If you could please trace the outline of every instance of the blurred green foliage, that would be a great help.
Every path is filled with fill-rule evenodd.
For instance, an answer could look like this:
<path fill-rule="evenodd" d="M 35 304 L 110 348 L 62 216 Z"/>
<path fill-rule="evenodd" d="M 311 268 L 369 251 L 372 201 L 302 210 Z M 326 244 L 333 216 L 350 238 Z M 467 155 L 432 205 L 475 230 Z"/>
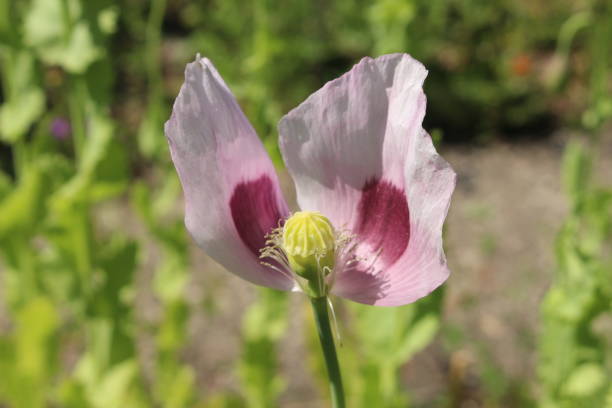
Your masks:
<path fill-rule="evenodd" d="M 388 309 L 352 304 L 353 318 L 350 322 L 355 331 L 347 340 L 347 347 L 342 356 L 346 371 L 354 374 L 347 377 L 349 394 L 353 401 L 349 400 L 350 406 L 365 408 L 375 406 L 394 408 L 406 407 L 410 400 L 409 395 L 401 383 L 400 369 L 418 352 L 427 346 L 433 339 L 441 323 L 443 289 L 442 287 L 429 296 L 411 305 Z"/>
<path fill-rule="evenodd" d="M 199 52 L 211 58 L 229 84 L 278 165 L 282 165 L 276 142 L 276 124 L 280 117 L 326 81 L 342 73 L 363 56 L 406 51 L 424 63 L 431 73 L 425 87 L 429 100 L 426 128 L 448 141 L 486 140 L 495 135 L 537 134 L 555 124 L 576 125 L 595 131 L 611 116 L 609 40 L 612 36 L 612 13 L 606 0 L 558 1 L 337 0 L 333 1 L 211 0 L 0 0 L 0 406 L 14 408 L 63 407 L 278 407 L 291 379 L 282 375 L 278 351 L 289 321 L 287 295 L 266 290 L 243 316 L 241 352 L 235 365 L 241 391 L 201 389 L 194 366 L 185 357 L 190 309 L 185 293 L 189 278 L 188 241 L 177 206 L 181 190 L 170 160 L 162 128 L 182 80 L 183 66 Z M 565 178 L 573 209 L 558 240 L 559 277 L 544 302 L 540 370 L 543 406 L 611 406 L 609 338 L 596 331 L 611 307 L 610 274 L 610 194 L 589 184 L 587 152 L 572 145 L 567 154 Z M 403 308 L 381 309 L 353 305 L 339 310 L 344 345 L 341 354 L 352 406 L 402 407 L 412 399 L 401 381 L 401 369 L 412 356 L 431 342 L 441 324 L 442 290 L 432 296 Z M 136 316 L 142 290 L 150 293 L 161 314 L 149 320 Z M 119 210 L 121 223 L 106 223 L 104 208 Z M 320 371 L 320 350 L 313 348 L 309 357 Z M 150 285 L 139 283 L 145 273 L 153 274 Z"/>
<path fill-rule="evenodd" d="M 542 306 L 542 327 L 539 372 L 543 387 L 542 407 L 551 407 L 607 406 L 612 396 L 612 338 L 609 324 L 612 320 L 612 190 L 600 188 L 593 183 L 591 174 L 592 162 L 587 149 L 581 144 L 575 142 L 567 147 L 563 176 L 566 189 L 570 198 L 571 212 L 557 238 L 556 249 L 558 268 L 554 283 L 547 294 Z"/>
<path fill-rule="evenodd" d="M 199 51 L 210 56 L 244 103 L 247 113 L 263 137 L 274 135 L 276 123 L 281 114 L 294 107 L 325 81 L 335 78 L 363 56 L 395 52 L 408 52 L 425 64 L 430 73 L 425 86 L 429 101 L 426 128 L 443 130 L 446 141 L 485 140 L 494 135 L 528 134 L 537 136 L 548 132 L 559 123 L 579 124 L 587 106 L 597 106 L 597 119 L 610 116 L 609 83 L 610 61 L 606 47 L 610 24 L 610 5 L 605 1 L 592 0 L 577 4 L 571 1 L 535 2 L 494 1 L 339 0 L 328 2 L 311 2 L 289 0 L 280 7 L 273 1 L 246 3 L 236 1 L 212 2 L 209 10 L 194 3 L 177 7 L 177 24 L 186 24 L 194 30 L 193 42 L 184 47 L 185 59 Z M 596 103 L 596 93 L 606 97 Z"/>
<path fill-rule="evenodd" d="M 239 363 L 238 371 L 244 392 L 246 406 L 256 408 L 263 408 L 277 405 L 279 396 L 285 387 L 286 380 L 279 375 L 279 370 L 277 344 L 286 332 L 288 323 L 287 296 L 282 292 L 262 289 L 260 293 L 260 299 L 248 309 L 245 315 L 243 323 L 243 339 L 241 359 Z"/>

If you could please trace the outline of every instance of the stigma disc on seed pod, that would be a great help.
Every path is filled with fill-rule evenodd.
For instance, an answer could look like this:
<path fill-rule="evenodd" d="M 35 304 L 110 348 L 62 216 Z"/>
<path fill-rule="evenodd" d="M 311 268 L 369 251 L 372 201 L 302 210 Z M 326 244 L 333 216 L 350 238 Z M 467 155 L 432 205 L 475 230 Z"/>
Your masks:
<path fill-rule="evenodd" d="M 315 287 L 314 294 L 322 296 L 326 293 L 317 293 L 323 290 L 325 273 L 333 270 L 335 257 L 335 234 L 334 229 L 330 221 L 320 213 L 311 211 L 302 211 L 294 213 L 285 223 L 283 229 L 283 236 L 282 243 L 283 249 L 288 258 L 291 269 L 299 276 L 309 281 L 311 287 Z"/>

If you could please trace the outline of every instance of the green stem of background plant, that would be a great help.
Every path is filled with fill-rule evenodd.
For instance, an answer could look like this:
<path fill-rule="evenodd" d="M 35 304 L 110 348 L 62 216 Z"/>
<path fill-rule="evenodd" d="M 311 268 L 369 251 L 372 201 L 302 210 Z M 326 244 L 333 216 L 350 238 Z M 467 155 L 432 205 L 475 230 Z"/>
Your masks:
<path fill-rule="evenodd" d="M 87 85 L 84 77 L 82 75 L 75 75 L 71 77 L 71 88 L 68 101 L 69 107 L 70 117 L 73 133 L 74 149 L 75 156 L 79 165 L 86 140 L 86 108 L 88 104 L 87 91 Z"/>
<path fill-rule="evenodd" d="M 328 307 L 328 299 L 325 297 L 311 298 L 311 302 L 314 312 L 316 325 L 324 357 L 329 379 L 332 403 L 332 408 L 345 408 L 345 403 L 344 392 L 342 382 L 341 374 L 336 352 L 334 338 L 330 323 Z"/>

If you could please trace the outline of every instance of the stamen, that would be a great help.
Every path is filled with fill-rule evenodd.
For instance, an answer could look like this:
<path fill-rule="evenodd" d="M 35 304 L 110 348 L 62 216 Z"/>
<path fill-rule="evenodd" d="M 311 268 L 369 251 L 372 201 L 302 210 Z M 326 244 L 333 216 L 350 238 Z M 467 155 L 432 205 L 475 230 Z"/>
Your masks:
<path fill-rule="evenodd" d="M 270 268 L 277 271 L 277 272 L 281 273 L 285 276 L 291 279 L 295 278 L 289 273 L 286 270 L 279 268 L 272 264 L 265 262 L 261 262 L 259 263 Z"/>
<path fill-rule="evenodd" d="M 376 264 L 382 252 L 382 248 L 380 248 L 371 256 L 356 255 L 356 251 L 360 244 L 360 242 L 355 235 L 347 231 L 343 231 L 338 234 L 337 240 L 339 249 L 338 265 L 344 266 L 342 270 L 346 271 L 355 270 L 359 264 L 360 268 L 360 271 L 374 275 L 380 273 L 380 269 L 376 269 Z"/>
<path fill-rule="evenodd" d="M 292 279 L 294 279 L 287 257 L 280 245 L 282 237 L 282 227 L 279 226 L 266 235 L 265 247 L 260 250 L 260 259 L 263 259 L 260 263 L 273 269 Z M 270 259 L 276 261 L 279 265 L 273 265 L 272 263 L 264 261 L 264 259 Z"/>
<path fill-rule="evenodd" d="M 333 285 L 337 271 L 349 271 L 359 268 L 361 272 L 376 274 L 381 271 L 376 269 L 376 264 L 382 252 L 382 247 L 370 256 L 356 255 L 360 243 L 355 234 L 347 230 L 334 231 L 333 241 L 335 253 L 334 257 L 333 268 L 323 262 L 327 252 L 320 249 L 315 249 L 313 254 L 316 261 L 316 281 L 310 283 L 311 291 L 313 286 L 318 289 L 317 293 L 327 294 Z M 308 279 L 297 274 L 292 268 L 287 254 L 283 248 L 283 226 L 286 220 L 280 220 L 278 227 L 266 235 L 265 247 L 260 250 L 261 264 L 272 269 L 297 282 L 304 292 L 309 293 L 308 284 Z M 320 232 L 315 230 L 321 239 Z"/>

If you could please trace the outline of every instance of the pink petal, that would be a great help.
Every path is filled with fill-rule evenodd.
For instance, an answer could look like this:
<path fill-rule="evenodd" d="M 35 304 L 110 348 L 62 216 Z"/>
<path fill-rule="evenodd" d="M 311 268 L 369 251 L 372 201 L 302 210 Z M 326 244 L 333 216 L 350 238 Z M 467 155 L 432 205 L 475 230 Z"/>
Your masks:
<path fill-rule="evenodd" d="M 455 182 L 455 174 L 447 163 L 437 155 L 429 137 L 421 127 L 426 101 L 421 87 L 428 71 L 418 62 L 405 54 L 392 54 L 375 59 L 365 58 L 345 75 L 328 83 L 282 119 L 279 125 L 281 149 L 287 166 L 295 181 L 299 205 L 305 210 L 317 210 L 327 216 L 337 228 L 345 228 L 355 234 L 359 243 L 357 253 L 363 260 L 355 267 L 338 269 L 333 293 L 358 302 L 379 305 L 397 305 L 409 303 L 429 293 L 443 282 L 449 274 L 442 248 L 441 230 Z"/>
<path fill-rule="evenodd" d="M 290 213 L 283 198 L 273 166 L 254 130 L 242 112 L 234 97 L 208 58 L 199 58 L 186 66 L 184 83 L 174 105 L 172 115 L 165 128 L 173 160 L 183 187 L 185 198 L 185 222 L 188 230 L 195 240 L 211 257 L 230 271 L 243 278 L 254 283 L 279 289 L 291 289 L 294 283 L 289 277 L 260 264 L 259 251 L 265 244 L 265 235 L 278 225 Z"/>

